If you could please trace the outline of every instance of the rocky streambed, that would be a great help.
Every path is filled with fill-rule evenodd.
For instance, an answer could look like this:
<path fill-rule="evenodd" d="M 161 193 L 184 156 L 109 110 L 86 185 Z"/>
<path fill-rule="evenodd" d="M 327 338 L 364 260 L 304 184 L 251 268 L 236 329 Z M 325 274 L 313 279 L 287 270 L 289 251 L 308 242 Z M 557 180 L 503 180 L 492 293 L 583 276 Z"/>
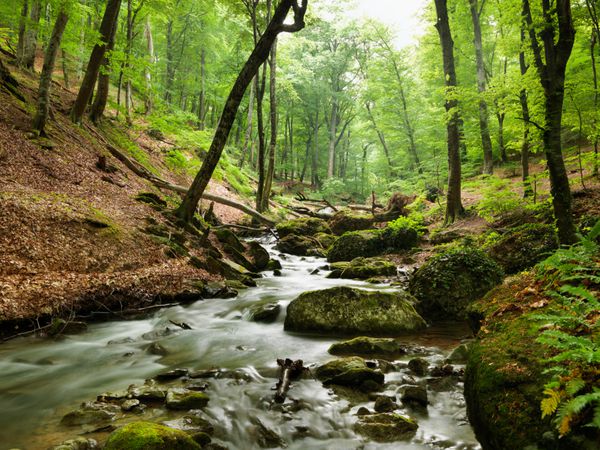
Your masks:
<path fill-rule="evenodd" d="M 2 448 L 45 449 L 67 442 L 59 449 L 103 448 L 124 448 L 140 435 L 152 435 L 163 442 L 157 448 L 255 448 L 338 449 L 370 448 L 437 449 L 480 449 L 468 423 L 463 395 L 461 351 L 452 352 L 470 332 L 464 324 L 456 321 L 427 328 L 408 302 L 395 303 L 397 288 L 388 285 L 329 278 L 322 258 L 282 255 L 267 247 L 282 263 L 280 277 L 268 271 L 255 288 L 241 290 L 236 298 L 203 300 L 190 305 L 163 309 L 144 319 L 91 325 L 85 333 L 49 340 L 30 337 L 11 341 L 0 347 L 0 441 Z M 285 315 L 289 303 L 307 291 L 327 289 L 328 300 L 350 288 L 368 290 L 369 305 L 395 315 L 394 324 L 377 322 L 376 317 L 355 324 L 360 332 L 339 328 L 349 322 L 343 316 L 357 307 L 351 303 L 345 305 L 339 326 L 335 326 L 335 316 L 323 305 L 330 326 L 328 338 L 316 334 L 322 324 L 305 325 L 315 318 L 297 301 L 294 321 Z M 278 376 L 277 358 L 302 359 L 307 370 L 293 384 L 283 405 L 273 401 Z M 341 335 L 384 334 L 395 338 L 345 340 Z M 403 322 L 402 329 L 389 328 Z"/>

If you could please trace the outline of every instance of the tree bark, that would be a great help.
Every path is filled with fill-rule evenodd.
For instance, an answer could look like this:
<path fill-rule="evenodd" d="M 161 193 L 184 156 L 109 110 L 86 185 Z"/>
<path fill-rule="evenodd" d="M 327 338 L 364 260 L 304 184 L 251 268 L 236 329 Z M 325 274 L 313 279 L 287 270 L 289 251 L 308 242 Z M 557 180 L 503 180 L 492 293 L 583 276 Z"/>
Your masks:
<path fill-rule="evenodd" d="M 27 26 L 29 7 L 28 0 L 23 0 L 23 4 L 19 21 L 18 39 L 16 57 L 17 55 L 17 64 L 22 65 L 24 55 L 25 43 L 25 39 Z"/>
<path fill-rule="evenodd" d="M 33 129 L 43 136 L 49 109 L 49 101 L 50 87 L 55 64 L 63 33 L 69 18 L 65 10 L 65 5 L 61 3 L 61 9 L 60 9 L 46 50 L 43 67 L 40 79 L 38 94 L 37 111 L 32 123 Z"/>
<path fill-rule="evenodd" d="M 87 67 L 79 92 L 71 112 L 71 120 L 75 123 L 81 123 L 86 108 L 92 95 L 93 91 L 103 59 L 113 26 L 117 18 L 121 2 L 121 0 L 108 0 L 100 28 L 100 42 L 94 46 Z"/>
<path fill-rule="evenodd" d="M 177 211 L 178 216 L 186 222 L 191 222 L 195 213 L 198 203 L 203 194 L 218 163 L 246 89 L 256 74 L 260 66 L 266 61 L 273 43 L 279 34 L 283 32 L 297 32 L 305 27 L 304 18 L 307 6 L 309 0 L 303 0 L 301 7 L 296 0 L 281 0 L 275 11 L 273 16 L 265 31 L 242 69 L 228 97 L 211 146 L 200 170 Z M 291 8 L 294 13 L 294 24 L 283 24 Z"/>
<path fill-rule="evenodd" d="M 528 94 L 526 88 L 522 88 L 520 92 L 520 101 L 523 118 L 523 140 L 521 148 L 521 155 L 522 177 L 524 193 L 524 197 L 528 197 L 532 195 L 532 191 L 529 176 L 529 162 L 530 140 L 530 113 L 528 103 Z M 529 67 L 526 62 L 524 50 L 521 50 L 519 56 L 519 60 L 521 75 L 523 80 L 528 71 Z M 521 30 L 521 40 L 523 46 L 525 43 L 525 31 L 523 27 Z"/>
<path fill-rule="evenodd" d="M 489 119 L 488 106 L 483 96 L 486 90 L 485 67 L 484 68 L 482 37 L 481 29 L 480 14 L 478 0 L 470 0 L 470 8 L 474 30 L 474 41 L 476 58 L 477 72 L 477 86 L 479 94 L 479 116 L 480 132 L 484 157 L 483 174 L 493 174 L 493 160 L 492 145 L 489 128 Z"/>
<path fill-rule="evenodd" d="M 572 19 L 570 0 L 557 0 L 554 6 L 549 0 L 542 0 L 542 7 L 544 23 L 542 31 L 540 35 L 544 49 L 545 61 L 542 57 L 541 47 L 535 32 L 529 0 L 523 0 L 523 14 L 529 29 L 529 33 L 534 59 L 534 63 L 544 90 L 545 104 L 545 123 L 543 135 L 544 147 L 550 175 L 551 189 L 553 200 L 554 214 L 557 222 L 558 234 L 561 244 L 568 245 L 577 242 L 576 230 L 573 219 L 572 210 L 572 199 L 570 187 L 562 152 L 561 132 L 564 96 L 565 72 L 575 40 L 575 30 Z M 556 39 L 556 32 L 554 22 L 556 17 L 558 25 L 558 39 Z"/>
<path fill-rule="evenodd" d="M 378 127 L 371 108 L 370 102 L 366 102 L 366 107 L 368 114 L 370 120 L 383 148 L 386 159 L 388 164 L 389 172 L 390 176 L 392 176 L 394 171 L 389 149 L 385 137 L 384 133 Z"/>
<path fill-rule="evenodd" d="M 241 156 L 239 166 L 242 169 L 245 163 L 246 155 L 248 154 L 249 148 L 252 144 L 252 136 L 254 108 L 255 88 L 256 84 L 256 80 L 250 83 L 250 90 L 248 104 L 247 124 L 246 131 L 244 139 L 244 143 L 242 147 Z"/>
<path fill-rule="evenodd" d="M 145 79 L 146 83 L 145 102 L 145 115 L 149 115 L 152 111 L 153 107 L 152 76 L 152 72 L 150 68 L 155 64 L 154 44 L 150 21 L 149 16 L 147 16 L 145 26 L 144 33 L 146 40 L 146 46 L 148 54 L 149 62 L 148 60 L 149 66 L 145 68 Z"/>
<path fill-rule="evenodd" d="M 598 72 L 596 64 L 596 54 L 595 49 L 600 39 L 600 27 L 599 12 L 596 5 L 598 3 L 591 0 L 586 0 L 586 6 L 593 26 L 591 35 L 590 44 L 591 63 L 593 76 L 594 96 L 594 107 L 595 113 L 593 123 L 594 134 L 593 139 L 594 154 L 593 175 L 598 176 L 599 170 L 599 164 L 598 157 L 600 134 L 598 130 L 598 116 L 599 98 L 600 96 L 598 82 Z"/>
<path fill-rule="evenodd" d="M 452 223 L 464 213 L 461 200 L 461 170 L 460 147 L 460 134 L 458 124 L 459 112 L 455 92 L 457 85 L 454 57 L 454 44 L 451 33 L 446 0 L 435 0 L 437 19 L 436 27 L 438 31 L 442 48 L 444 73 L 447 92 L 445 106 L 448 116 L 447 125 L 448 164 L 449 170 L 446 213 L 446 224 Z"/>
<path fill-rule="evenodd" d="M 199 103 L 198 110 L 199 128 L 202 132 L 205 128 L 206 106 L 206 51 L 204 47 L 201 49 L 200 64 L 200 92 L 198 101 Z"/>
<path fill-rule="evenodd" d="M 333 86 L 333 96 L 332 100 L 329 127 L 329 141 L 328 160 L 327 177 L 328 179 L 333 178 L 334 174 L 335 164 L 335 155 L 337 135 L 338 116 L 337 84 L 334 79 Z"/>
<path fill-rule="evenodd" d="M 25 68 L 30 70 L 34 70 L 34 65 L 37 47 L 38 30 L 42 7 L 41 0 L 33 0 L 29 17 L 28 26 L 26 27 L 22 58 L 20 65 Z"/>
<path fill-rule="evenodd" d="M 262 204 L 259 211 L 264 211 L 269 209 L 269 202 L 274 175 L 275 167 L 275 160 L 277 144 L 278 123 L 277 108 L 276 81 L 277 59 L 276 60 L 277 50 L 277 38 L 273 44 L 271 51 L 271 57 L 269 62 L 270 78 L 270 129 L 269 159 L 265 182 L 264 191 L 262 197 Z"/>
<path fill-rule="evenodd" d="M 313 149 L 311 161 L 311 184 L 314 189 L 318 189 L 320 182 L 318 174 L 319 147 L 319 112 L 320 106 L 318 101 L 317 103 L 315 118 L 314 134 L 313 143 Z"/>
<path fill-rule="evenodd" d="M 108 41 L 105 54 L 103 58 L 103 66 L 102 70 L 99 74 L 98 79 L 96 95 L 90 113 L 90 120 L 96 124 L 101 121 L 107 104 L 110 84 L 110 77 L 108 53 L 113 50 L 115 43 L 118 21 L 118 12 L 117 14 Z"/>

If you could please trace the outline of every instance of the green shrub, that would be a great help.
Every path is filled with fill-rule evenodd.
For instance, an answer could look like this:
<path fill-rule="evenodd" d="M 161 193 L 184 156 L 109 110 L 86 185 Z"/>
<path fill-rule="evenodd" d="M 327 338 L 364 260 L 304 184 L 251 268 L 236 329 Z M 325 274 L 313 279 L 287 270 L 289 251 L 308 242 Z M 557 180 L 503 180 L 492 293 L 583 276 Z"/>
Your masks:
<path fill-rule="evenodd" d="M 523 204 L 523 199 L 516 192 L 511 189 L 511 182 L 492 176 L 487 179 L 487 183 L 483 186 L 482 191 L 483 198 L 479 202 L 476 207 L 478 214 L 487 221 L 491 222 L 500 215 L 511 211 L 517 208 Z"/>

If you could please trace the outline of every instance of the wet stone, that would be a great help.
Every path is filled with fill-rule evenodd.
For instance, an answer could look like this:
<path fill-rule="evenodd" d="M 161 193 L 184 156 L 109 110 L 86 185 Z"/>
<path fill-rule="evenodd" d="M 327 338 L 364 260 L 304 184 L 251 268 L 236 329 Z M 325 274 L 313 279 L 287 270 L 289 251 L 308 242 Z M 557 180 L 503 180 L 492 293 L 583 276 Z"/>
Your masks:
<path fill-rule="evenodd" d="M 57 446 L 52 447 L 51 450 L 95 450 L 99 448 L 97 441 L 93 439 L 88 439 L 81 437 L 79 438 L 67 440 Z"/>
<path fill-rule="evenodd" d="M 187 410 L 200 409 L 204 407 L 208 404 L 209 398 L 206 394 L 181 388 L 174 388 L 168 390 L 166 397 L 166 408 L 174 410 Z"/>
<path fill-rule="evenodd" d="M 401 397 L 401 402 L 406 405 L 423 407 L 427 407 L 428 403 L 428 396 L 427 389 L 423 386 L 408 386 L 403 389 L 403 393 Z"/>
<path fill-rule="evenodd" d="M 125 400 L 121 405 L 121 409 L 126 412 L 129 412 L 137 408 L 141 405 L 141 402 L 137 399 L 128 399 L 130 400 Z"/>
<path fill-rule="evenodd" d="M 428 368 L 429 365 L 427 361 L 421 358 L 414 358 L 409 361 L 408 366 L 409 370 L 418 376 L 422 376 L 426 375 Z"/>
<path fill-rule="evenodd" d="M 277 303 L 270 303 L 263 305 L 259 305 L 253 306 L 250 310 L 250 314 L 251 320 L 255 322 L 268 323 L 272 323 L 276 321 L 279 315 L 281 310 L 281 306 Z"/>
<path fill-rule="evenodd" d="M 151 344 L 146 348 L 146 352 L 149 354 L 160 356 L 165 356 L 169 354 L 168 350 L 159 343 L 155 342 Z"/>
<path fill-rule="evenodd" d="M 360 416 L 369 415 L 373 413 L 367 408 L 365 407 L 360 407 L 357 411 L 355 415 Z"/>
<path fill-rule="evenodd" d="M 166 391 L 162 388 L 158 386 L 153 382 L 148 382 L 142 386 L 131 386 L 129 389 L 129 395 L 133 398 L 141 400 L 154 401 L 161 401 L 165 399 L 166 395 Z"/>
<path fill-rule="evenodd" d="M 80 408 L 66 414 L 61 420 L 61 424 L 67 426 L 77 426 L 102 423 L 112 421 L 120 408 L 109 404 L 98 402 L 87 402 L 82 404 Z"/>
<path fill-rule="evenodd" d="M 398 408 L 396 404 L 389 396 L 378 396 L 375 402 L 374 408 L 377 413 L 391 412 Z"/>
<path fill-rule="evenodd" d="M 180 378 L 187 376 L 190 370 L 183 368 L 178 368 L 173 370 L 159 374 L 154 377 L 157 381 L 161 382 L 174 380 Z"/>
<path fill-rule="evenodd" d="M 376 414 L 361 416 L 359 421 L 355 426 L 355 431 L 377 442 L 392 442 L 410 439 L 415 433 L 418 428 L 417 423 L 411 419 L 398 414 L 388 413 Z"/>

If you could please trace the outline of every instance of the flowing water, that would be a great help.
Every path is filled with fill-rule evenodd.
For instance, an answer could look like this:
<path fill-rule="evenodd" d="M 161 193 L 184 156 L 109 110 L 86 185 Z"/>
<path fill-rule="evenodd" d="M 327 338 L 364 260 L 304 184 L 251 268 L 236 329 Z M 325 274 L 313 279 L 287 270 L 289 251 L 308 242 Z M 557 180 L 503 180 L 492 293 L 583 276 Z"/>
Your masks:
<path fill-rule="evenodd" d="M 290 449 L 480 449 L 466 418 L 465 405 L 460 383 L 448 392 L 429 392 L 430 405 L 427 411 L 400 410 L 419 421 L 418 433 L 410 440 L 387 445 L 368 442 L 352 431 L 359 405 L 373 409 L 373 402 L 351 406 L 317 381 L 308 379 L 294 383 L 288 397 L 303 405 L 292 412 L 272 407 L 273 387 L 276 383 L 276 358 L 302 359 L 307 366 L 325 362 L 333 358 L 327 353 L 328 346 L 340 339 L 294 335 L 283 331 L 284 311 L 272 325 L 249 322 L 249 307 L 258 303 L 280 302 L 284 310 L 288 303 L 304 291 L 344 285 L 373 289 L 393 289 L 388 286 L 345 280 L 328 280 L 325 271 L 311 276 L 312 271 L 325 263 L 323 259 L 282 256 L 283 274 L 279 278 L 268 273 L 258 281 L 258 287 L 245 290 L 231 300 L 214 299 L 162 310 L 143 320 L 119 321 L 91 325 L 86 333 L 54 340 L 31 337 L 13 340 L 0 346 L 0 449 L 19 448 L 25 450 L 45 449 L 75 435 L 74 431 L 57 424 L 64 413 L 105 391 L 122 389 L 173 368 L 209 369 L 214 368 L 238 370 L 245 379 L 207 379 L 210 402 L 204 413 L 215 426 L 217 440 L 232 449 L 250 449 L 258 447 L 248 431 L 257 419 L 281 436 Z M 464 324 L 446 324 L 402 339 L 427 348 L 426 357 L 431 364 L 440 363 L 468 332 Z M 396 395 L 406 372 L 400 359 L 398 371 L 386 374 L 386 394 Z M 167 356 L 150 355 L 145 349 L 155 341 L 169 351 Z M 188 323 L 193 330 L 177 330 L 168 320 Z"/>

